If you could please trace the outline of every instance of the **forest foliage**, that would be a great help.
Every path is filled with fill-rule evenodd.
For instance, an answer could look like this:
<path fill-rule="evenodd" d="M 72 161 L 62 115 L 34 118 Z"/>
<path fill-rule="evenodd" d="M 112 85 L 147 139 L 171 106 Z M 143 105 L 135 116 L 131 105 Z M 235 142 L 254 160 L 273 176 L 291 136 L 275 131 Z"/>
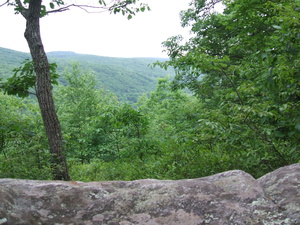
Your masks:
<path fill-rule="evenodd" d="M 279 167 L 300 162 L 300 21 L 300 2 L 290 0 L 260 1 L 248 0 L 222 1 L 226 7 L 223 13 L 217 13 L 204 6 L 213 6 L 214 1 L 200 1 L 193 1 L 189 9 L 181 13 L 182 25 L 190 27 L 193 37 L 186 42 L 179 36 L 172 37 L 163 43 L 170 57 L 169 61 L 156 63 L 159 67 L 175 67 L 176 75 L 174 79 L 166 77 L 158 79 L 156 90 L 141 96 L 136 104 L 129 104 L 119 101 L 116 94 L 100 87 L 94 72 L 75 63 L 60 73 L 64 81 L 53 88 L 57 111 L 62 126 L 71 178 L 75 180 L 89 181 L 110 180 L 129 180 L 146 178 L 169 179 L 180 179 L 201 177 L 233 169 L 240 169 L 259 177 Z M 0 92 L 0 177 L 35 179 L 51 179 L 51 170 L 46 140 L 38 107 L 33 98 L 21 99 Z"/>
<path fill-rule="evenodd" d="M 174 70 L 171 68 L 166 71 L 162 69 L 150 67 L 151 64 L 157 61 L 164 61 L 167 59 L 145 58 L 121 58 L 107 57 L 91 55 L 79 54 L 72 52 L 51 52 L 47 53 L 50 63 L 57 63 L 57 73 L 62 74 L 71 64 L 76 63 L 85 70 L 94 73 L 97 80 L 97 88 L 103 88 L 116 94 L 121 101 L 129 103 L 136 103 L 141 95 L 154 90 L 157 83 L 157 79 L 168 76 L 174 77 Z M 19 67 L 24 60 L 30 58 L 29 54 L 8 49 L 0 48 L 0 77 L 6 79 L 13 76 L 13 70 Z M 58 80 L 61 83 L 67 84 L 62 75 Z"/>

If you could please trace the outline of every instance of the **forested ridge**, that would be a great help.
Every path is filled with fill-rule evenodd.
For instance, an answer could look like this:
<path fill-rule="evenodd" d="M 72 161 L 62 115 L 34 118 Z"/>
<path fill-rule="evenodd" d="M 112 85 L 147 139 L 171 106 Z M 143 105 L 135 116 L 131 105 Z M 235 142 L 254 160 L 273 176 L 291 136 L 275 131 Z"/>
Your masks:
<path fill-rule="evenodd" d="M 283 166 L 299 162 L 300 156 L 300 2 L 292 0 L 259 1 L 247 0 L 223 1 L 199 1 L 192 2 L 189 9 L 181 13 L 182 26 L 190 27 L 193 36 L 185 43 L 180 35 L 171 37 L 163 43 L 171 60 L 154 63 L 158 67 L 175 69 L 176 73 L 175 77 L 159 78 L 155 90 L 148 94 L 141 95 L 136 104 L 129 104 L 119 101 L 116 94 L 100 87 L 95 73 L 90 68 L 93 64 L 93 56 L 83 65 L 74 63 L 61 73 L 61 82 L 53 87 L 57 113 L 61 124 L 64 138 L 64 146 L 69 167 L 71 179 L 84 181 L 101 180 L 129 180 L 146 178 L 169 179 L 179 179 L 201 177 L 232 169 L 240 169 L 258 177 Z M 5 94 L 5 89 L 0 95 L 0 160 L 0 177 L 35 179 L 52 179 L 50 156 L 39 110 L 34 98 L 19 98 Z M 217 2 L 221 2 L 226 6 L 223 13 L 212 12 L 212 8 Z M 65 53 L 55 56 L 63 62 Z M 106 69 L 112 71 L 114 65 Z"/>
<path fill-rule="evenodd" d="M 137 102 L 138 98 L 143 94 L 155 90 L 158 78 L 169 76 L 174 76 L 174 70 L 170 69 L 168 71 L 158 68 L 151 67 L 151 64 L 157 61 L 164 61 L 167 59 L 151 58 L 127 58 L 105 57 L 93 55 L 79 54 L 72 52 L 50 52 L 47 53 L 50 62 L 57 64 L 57 73 L 62 74 L 66 69 L 70 68 L 72 64 L 76 63 L 85 70 L 87 70 L 95 74 L 98 87 L 102 87 L 108 91 L 115 93 L 121 101 L 132 103 Z M 14 74 L 13 69 L 19 67 L 24 60 L 30 58 L 29 53 L 25 53 L 3 48 L 0 47 L 0 77 L 5 78 L 11 77 Z M 62 83 L 66 83 L 62 76 L 58 79 Z"/>

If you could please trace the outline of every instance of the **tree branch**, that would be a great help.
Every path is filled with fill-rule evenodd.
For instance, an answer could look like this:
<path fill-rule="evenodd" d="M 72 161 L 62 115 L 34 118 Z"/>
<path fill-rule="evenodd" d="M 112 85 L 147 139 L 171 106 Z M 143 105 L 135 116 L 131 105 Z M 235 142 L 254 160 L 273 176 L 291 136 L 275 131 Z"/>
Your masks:
<path fill-rule="evenodd" d="M 62 7 L 58 9 L 48 11 L 47 13 L 54 13 L 66 11 L 70 9 L 72 7 L 76 7 L 81 9 L 88 13 L 101 13 L 107 11 L 113 11 L 117 9 L 126 9 L 132 13 L 133 14 L 135 13 L 126 7 L 131 4 L 133 3 L 129 1 L 130 2 L 124 1 L 126 2 L 121 2 L 117 0 L 113 0 L 107 4 L 103 4 L 103 6 L 84 5 L 72 4 Z"/>
<path fill-rule="evenodd" d="M 71 4 L 64 7 L 59 8 L 59 9 L 49 11 L 46 13 L 54 13 L 66 11 L 70 9 L 72 7 L 76 7 L 81 9 L 87 12 L 88 13 L 101 13 L 105 11 L 111 11 L 115 9 L 116 8 L 122 8 L 126 7 L 129 3 L 123 2 L 123 4 L 112 3 L 115 1 L 111 1 L 108 5 L 112 5 L 110 7 L 105 4 L 104 6 L 100 6 L 84 5 Z M 92 10 L 96 10 L 97 11 L 90 11 Z M 90 8 L 91 10 L 89 10 Z"/>
<path fill-rule="evenodd" d="M 0 5 L 0 7 L 1 7 L 9 3 L 9 0 L 7 0 L 7 1 Z"/>
<path fill-rule="evenodd" d="M 244 106 L 244 102 L 240 94 L 235 85 L 233 81 L 228 75 L 223 67 L 221 67 L 221 70 L 223 74 L 229 81 L 231 85 L 234 90 L 235 94 L 236 93 L 241 105 Z"/>
<path fill-rule="evenodd" d="M 18 9 L 14 9 L 16 10 L 22 14 L 25 19 L 27 19 L 28 15 L 28 9 L 24 6 L 23 5 L 21 1 L 22 0 L 16 0 L 17 5 Z"/>
<path fill-rule="evenodd" d="M 84 5 L 80 5 L 72 4 L 55 10 L 48 11 L 47 13 L 54 13 L 66 11 L 70 9 L 72 7 L 76 7 L 81 9 L 89 13 L 100 13 L 102 12 L 105 10 L 109 10 L 109 8 L 104 6 L 96 6 Z M 100 11 L 94 12 L 87 9 L 95 9 L 99 10 L 99 9 L 103 10 L 103 11 Z"/>

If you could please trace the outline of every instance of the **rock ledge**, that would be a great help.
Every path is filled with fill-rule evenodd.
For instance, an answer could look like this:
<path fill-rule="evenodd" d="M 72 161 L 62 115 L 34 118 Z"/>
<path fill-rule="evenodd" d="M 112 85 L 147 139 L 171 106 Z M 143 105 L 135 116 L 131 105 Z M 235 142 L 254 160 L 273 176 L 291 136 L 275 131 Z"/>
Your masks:
<path fill-rule="evenodd" d="M 39 224 L 98 225 L 102 224 L 113 225 L 129 225 L 133 224 L 152 225 L 181 225 L 218 224 L 223 225 L 240 224 L 300 224 L 300 163 L 278 169 L 256 180 L 250 175 L 242 171 L 236 170 L 226 172 L 203 178 L 173 181 L 167 180 L 153 180 L 149 179 L 133 181 L 92 182 L 88 183 L 78 182 L 44 181 L 9 179 L 0 179 L 0 224 L 28 224 L 32 225 Z"/>

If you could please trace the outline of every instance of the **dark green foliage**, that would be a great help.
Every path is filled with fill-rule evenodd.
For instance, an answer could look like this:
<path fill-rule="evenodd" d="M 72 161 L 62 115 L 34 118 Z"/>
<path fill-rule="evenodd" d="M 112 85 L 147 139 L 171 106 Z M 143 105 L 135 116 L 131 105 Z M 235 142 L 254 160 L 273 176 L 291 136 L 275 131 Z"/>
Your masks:
<path fill-rule="evenodd" d="M 36 87 L 36 78 L 34 70 L 34 64 L 32 60 L 26 59 L 25 59 L 20 67 L 13 69 L 14 75 L 6 80 L 6 82 L 2 83 L 0 87 L 4 92 L 10 95 L 16 95 L 20 97 L 26 97 L 30 95 L 28 94 L 36 94 L 30 92 L 30 89 L 35 89 Z M 57 67 L 56 63 L 52 63 L 48 66 L 50 66 L 51 78 L 51 83 L 54 84 L 58 84 L 57 80 L 59 76 L 56 72 Z"/>
<path fill-rule="evenodd" d="M 160 59 L 144 58 L 115 58 L 76 54 L 71 52 L 67 53 L 63 52 L 54 52 L 48 54 L 51 61 L 58 62 L 58 66 L 61 68 L 65 68 L 72 62 L 79 62 L 81 67 L 85 70 L 89 70 L 94 73 L 100 85 L 106 89 L 116 94 L 121 101 L 131 103 L 137 102 L 138 98 L 143 94 L 154 90 L 158 78 L 167 76 L 168 75 L 172 76 L 175 72 L 171 70 L 166 71 L 157 68 L 153 69 L 149 65 Z"/>
<path fill-rule="evenodd" d="M 136 105 L 119 102 L 115 94 L 105 91 L 98 82 L 97 77 L 100 73 L 109 88 L 108 82 L 119 78 L 127 70 L 125 66 L 135 64 L 134 72 L 147 74 L 146 70 L 139 71 L 141 64 L 134 59 L 113 59 L 90 56 L 84 65 L 92 69 L 83 69 L 75 64 L 61 75 L 61 83 L 55 90 L 57 109 L 63 129 L 72 179 L 85 181 L 106 180 L 129 180 L 146 178 L 169 179 L 180 179 L 201 177 L 233 169 L 242 169 L 257 178 L 281 166 L 299 162 L 300 132 L 300 69 L 299 2 L 290 0 L 280 1 L 258 1 L 246 0 L 222 1 L 227 7 L 223 14 L 211 13 L 210 7 L 219 1 L 194 1 L 190 9 L 182 13 L 182 25 L 190 25 L 194 35 L 186 44 L 181 37 L 172 37 L 164 43 L 171 58 L 169 62 L 157 63 L 163 67 L 171 66 L 177 70 L 175 79 L 159 78 L 155 91 L 142 95 Z M 42 158 L 39 165 L 31 165 L 37 161 L 37 156 L 33 154 L 36 150 L 43 151 L 42 132 L 32 124 L 38 124 L 38 116 L 34 117 L 29 113 L 32 106 L 17 113 L 16 109 L 28 107 L 17 99 L 0 95 L 7 103 L 0 106 L 2 141 L 0 157 L 5 160 L 0 172 L 6 176 L 19 177 L 48 178 L 49 167 Z M 29 168 L 22 163 L 23 172 L 16 170 L 17 157 L 16 150 L 29 146 L 26 152 Z M 147 80 L 132 76 L 126 76 L 130 84 L 141 86 Z M 29 126 L 32 126 L 33 137 L 29 143 L 23 141 Z M 56 57 L 60 56 L 61 65 L 67 62 L 64 58 L 66 53 L 55 53 Z M 10 173 L 7 168 L 10 161 L 16 172 Z M 114 80 L 113 86 L 123 90 L 121 84 Z M 88 57 L 69 53 L 67 57 L 73 57 L 77 61 L 76 57 Z M 37 171 L 44 171 L 41 176 L 37 176 Z M 128 88 L 128 93 L 133 93 L 137 93 Z M 106 60 L 110 61 L 111 65 L 105 64 Z M 27 168 L 28 174 L 23 173 Z"/>
<path fill-rule="evenodd" d="M 190 24 L 195 35 L 185 44 L 180 42 L 180 38 L 174 37 L 165 42 L 171 58 L 170 62 L 162 64 L 163 68 L 170 65 L 178 71 L 173 84 L 174 89 L 187 87 L 201 99 L 203 110 L 197 124 L 201 139 L 212 143 L 212 147 L 226 153 L 235 162 L 231 167 L 245 170 L 255 176 L 259 176 L 276 168 L 299 161 L 300 130 L 297 128 L 300 121 L 299 106 L 299 80 L 299 2 L 291 1 L 278 2 L 242 0 L 238 1 L 222 1 L 228 5 L 223 14 L 202 14 L 205 9 L 195 5 L 196 10 L 189 10 L 182 14 L 184 24 Z"/>
<path fill-rule="evenodd" d="M 0 48 L 0 77 L 5 79 L 12 76 L 13 74 L 13 70 L 21 64 L 25 59 L 29 58 L 29 54 L 11 50 L 3 48 Z"/>
<path fill-rule="evenodd" d="M 49 161 L 51 157 L 47 150 L 47 140 L 44 133 L 41 119 L 37 105 L 27 101 L 26 102 L 15 97 L 4 95 L 0 92 L 0 174 L 0 178 L 12 178 L 35 179 L 51 179 L 52 175 Z"/>
<path fill-rule="evenodd" d="M 57 73 L 60 74 L 74 62 L 78 62 L 79 64 L 84 70 L 88 70 L 94 73 L 98 82 L 97 87 L 102 87 L 116 94 L 121 101 L 132 103 L 137 102 L 138 98 L 144 93 L 154 91 L 158 78 L 168 76 L 166 75 L 173 76 L 175 72 L 171 69 L 165 71 L 159 68 L 151 68 L 149 65 L 157 61 L 163 61 L 166 59 L 144 58 L 121 58 L 103 57 L 99 56 L 78 54 L 71 52 L 48 52 L 49 61 L 57 64 Z M 14 51 L 2 48 L 0 48 L 0 77 L 5 79 L 13 75 L 13 69 L 17 68 L 26 58 L 30 58 L 29 54 Z M 60 77 L 59 82 L 62 83 L 67 83 L 64 79 Z"/>
<path fill-rule="evenodd" d="M 118 103 L 116 96 L 101 89 L 96 89 L 97 83 L 95 77 L 90 73 L 83 73 L 75 63 L 70 71 L 64 72 L 64 77 L 68 83 L 67 86 L 59 86 L 56 92 L 56 101 L 58 105 L 58 113 L 62 126 L 68 150 L 68 156 L 74 160 L 83 163 L 89 162 L 96 158 L 106 161 L 112 161 L 124 157 L 130 157 L 133 155 L 138 154 L 141 159 L 143 158 L 143 148 L 145 140 L 141 140 L 147 130 L 148 123 L 146 118 L 139 112 L 130 105 Z M 137 152 L 131 153 L 131 148 L 137 149 Z"/>

